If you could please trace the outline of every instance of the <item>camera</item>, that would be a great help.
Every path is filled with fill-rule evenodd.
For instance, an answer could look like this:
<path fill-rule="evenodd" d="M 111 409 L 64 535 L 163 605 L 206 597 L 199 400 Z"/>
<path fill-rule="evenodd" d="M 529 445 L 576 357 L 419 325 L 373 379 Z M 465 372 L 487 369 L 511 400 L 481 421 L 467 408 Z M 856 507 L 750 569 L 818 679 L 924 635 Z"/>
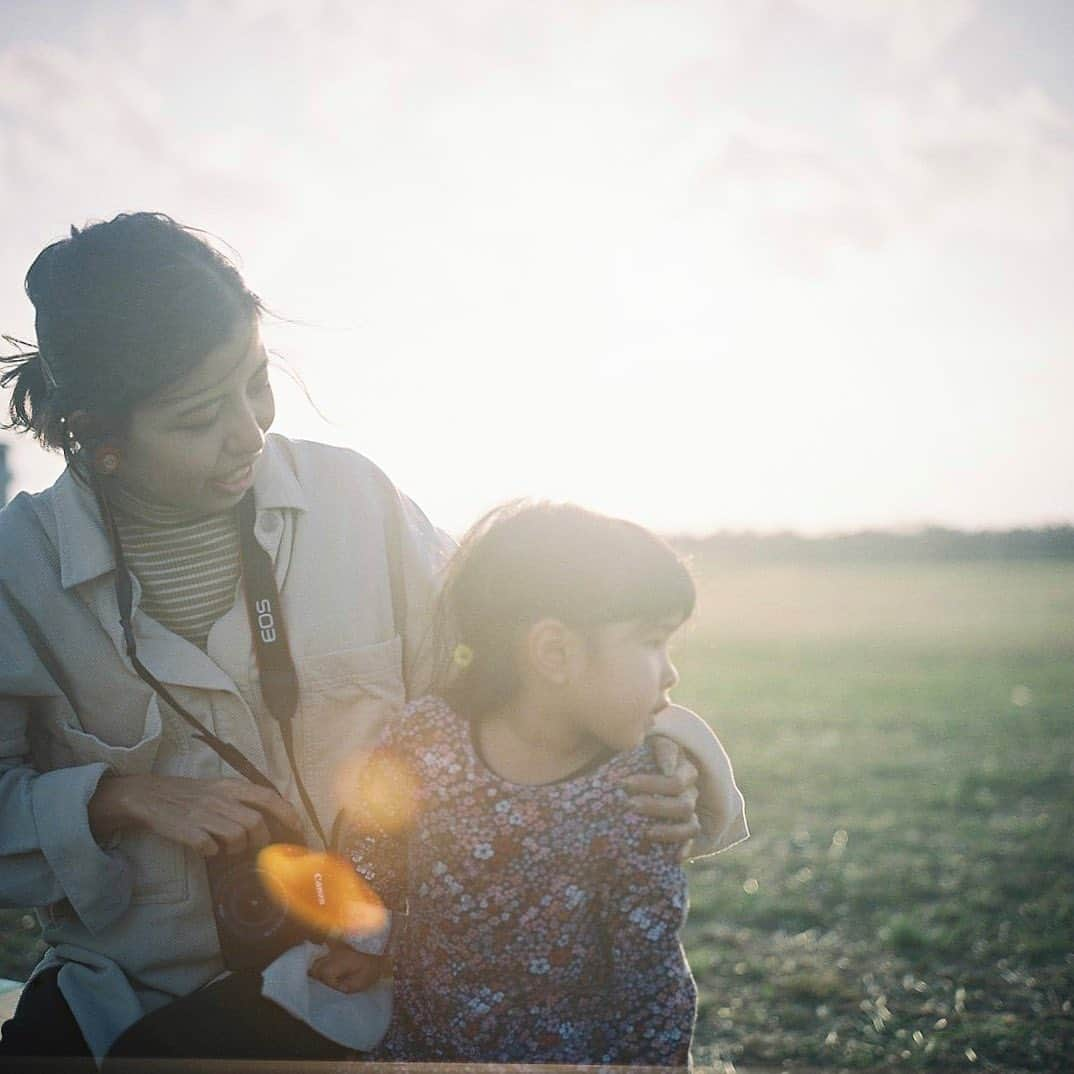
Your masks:
<path fill-rule="evenodd" d="M 224 964 L 230 970 L 263 969 L 285 951 L 306 940 L 321 941 L 324 935 L 296 920 L 269 890 L 257 863 L 257 849 L 234 855 L 220 854 L 206 861 L 214 917 Z M 305 844 L 303 835 L 271 817 L 265 816 L 271 843 Z"/>

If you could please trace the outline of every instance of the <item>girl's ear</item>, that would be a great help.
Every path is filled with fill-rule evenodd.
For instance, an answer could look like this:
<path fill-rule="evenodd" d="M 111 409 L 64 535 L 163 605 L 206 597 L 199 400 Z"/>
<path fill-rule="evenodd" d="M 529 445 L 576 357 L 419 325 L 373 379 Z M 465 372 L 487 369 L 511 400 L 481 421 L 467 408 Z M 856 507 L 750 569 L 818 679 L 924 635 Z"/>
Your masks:
<path fill-rule="evenodd" d="M 524 638 L 524 658 L 530 670 L 549 684 L 559 686 L 566 685 L 579 671 L 584 653 L 584 646 L 579 635 L 560 620 L 546 617 L 531 625 Z"/>

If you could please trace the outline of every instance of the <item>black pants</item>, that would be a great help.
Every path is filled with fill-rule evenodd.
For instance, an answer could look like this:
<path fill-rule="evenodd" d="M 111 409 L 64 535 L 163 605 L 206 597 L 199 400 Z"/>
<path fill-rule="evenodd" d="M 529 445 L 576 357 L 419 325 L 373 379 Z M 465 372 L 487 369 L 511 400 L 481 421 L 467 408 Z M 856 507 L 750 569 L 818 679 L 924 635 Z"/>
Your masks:
<path fill-rule="evenodd" d="M 108 1059 L 156 1058 L 283 1060 L 337 1060 L 354 1054 L 324 1037 L 260 994 L 262 976 L 256 971 L 239 971 L 147 1015 L 121 1035 L 108 1054 Z M 101 1073 L 106 1074 L 111 1068 L 106 1060 Z M 119 1064 L 121 1069 L 129 1071 L 130 1066 Z"/>
<path fill-rule="evenodd" d="M 63 1070 L 79 1074 L 95 1074 L 96 1068 L 87 1044 L 58 986 L 57 979 L 59 967 L 42 970 L 23 989 L 13 1016 L 0 1028 L 0 1070 L 18 1071 L 17 1057 L 50 1058 L 64 1058 Z"/>
<path fill-rule="evenodd" d="M 183 1058 L 333 1060 L 344 1059 L 353 1053 L 324 1037 L 260 994 L 261 978 L 257 971 L 243 971 L 218 981 L 149 1014 L 129 1028 L 114 1044 L 108 1058 Z M 57 984 L 58 967 L 41 971 L 23 990 L 13 1017 L 3 1024 L 0 1040 L 0 1072 L 18 1072 L 17 1057 L 64 1059 L 55 1069 L 66 1074 L 96 1074 L 97 1068 L 85 1040 Z M 131 1065 L 117 1064 L 129 1074 Z"/>

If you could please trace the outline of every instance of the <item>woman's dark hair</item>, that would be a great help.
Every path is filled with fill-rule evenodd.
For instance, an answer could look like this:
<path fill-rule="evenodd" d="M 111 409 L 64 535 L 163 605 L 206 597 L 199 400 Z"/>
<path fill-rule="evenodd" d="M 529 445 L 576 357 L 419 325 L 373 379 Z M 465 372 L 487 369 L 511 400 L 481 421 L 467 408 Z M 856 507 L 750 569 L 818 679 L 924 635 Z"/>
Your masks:
<path fill-rule="evenodd" d="M 206 241 L 204 235 L 160 213 L 138 212 L 70 231 L 70 237 L 48 245 L 32 263 L 25 278 L 25 290 L 35 308 L 36 347 L 14 341 L 20 352 L 0 359 L 10 367 L 0 377 L 0 387 L 12 387 L 7 428 L 30 433 L 46 448 L 62 450 L 69 463 L 74 462 L 76 445 L 63 420 L 82 410 L 109 434 L 122 433 L 133 407 L 191 371 L 214 348 L 225 342 L 243 318 L 262 313 L 261 299 L 247 288 L 234 264 Z"/>
<path fill-rule="evenodd" d="M 450 563 L 437 610 L 437 669 L 434 689 L 459 713 L 475 720 L 510 700 L 520 685 L 515 646 L 527 627 L 544 618 L 556 618 L 590 638 L 601 625 L 626 621 L 658 622 L 671 617 L 683 622 L 692 614 L 696 597 L 694 582 L 685 564 L 666 542 L 635 523 L 598 514 L 572 504 L 516 501 L 494 509 L 470 529 Z"/>

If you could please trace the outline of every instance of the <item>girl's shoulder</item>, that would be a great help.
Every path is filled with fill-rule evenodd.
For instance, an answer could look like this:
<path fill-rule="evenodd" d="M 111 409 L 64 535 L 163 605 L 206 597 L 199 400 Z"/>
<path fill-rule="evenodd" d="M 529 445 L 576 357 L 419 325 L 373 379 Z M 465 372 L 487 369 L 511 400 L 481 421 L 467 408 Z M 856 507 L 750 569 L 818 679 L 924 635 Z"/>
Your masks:
<path fill-rule="evenodd" d="M 620 782 L 631 776 L 643 774 L 660 774 L 660 769 L 648 738 L 636 748 L 616 754 L 607 761 L 602 771 L 607 778 L 616 783 Z"/>
<path fill-rule="evenodd" d="M 648 744 L 643 742 L 639 747 L 613 755 L 603 762 L 571 779 L 542 788 L 550 795 L 558 799 L 575 823 L 586 826 L 598 836 L 593 848 L 604 847 L 616 855 L 623 840 L 632 838 L 630 830 L 644 826 L 645 820 L 631 808 L 627 781 L 633 776 L 659 773 L 659 768 Z"/>
<path fill-rule="evenodd" d="M 577 803 L 577 822 L 588 825 L 591 836 L 590 850 L 594 863 L 601 862 L 621 881 L 639 871 L 646 873 L 678 866 L 679 846 L 651 841 L 648 836 L 654 822 L 634 809 L 625 781 L 636 775 L 662 774 L 650 744 L 646 741 L 636 748 L 617 754 L 606 762 L 594 775 L 595 786 L 582 790 Z"/>

